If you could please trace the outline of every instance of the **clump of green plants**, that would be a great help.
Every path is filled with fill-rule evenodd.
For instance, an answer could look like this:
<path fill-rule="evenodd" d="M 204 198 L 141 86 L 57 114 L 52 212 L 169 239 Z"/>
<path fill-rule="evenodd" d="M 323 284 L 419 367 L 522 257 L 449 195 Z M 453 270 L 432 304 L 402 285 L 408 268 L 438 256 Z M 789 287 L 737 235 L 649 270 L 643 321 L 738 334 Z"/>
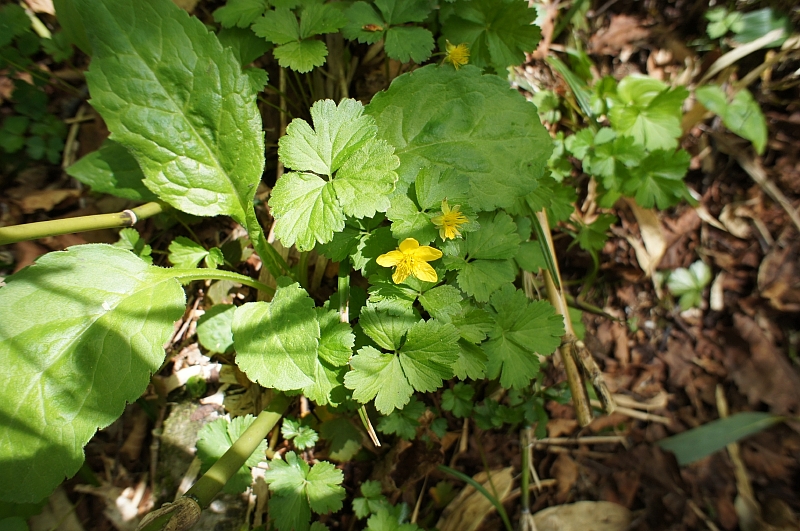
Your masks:
<path fill-rule="evenodd" d="M 442 390 L 442 409 L 457 419 L 473 415 L 480 427 L 518 429 L 536 424 L 540 435 L 547 420 L 543 402 L 565 394 L 541 387 L 541 366 L 557 348 L 576 343 L 568 313 L 518 286 L 540 271 L 563 301 L 547 225 L 570 219 L 576 189 L 566 184 L 565 157 L 572 154 L 598 181 L 602 206 L 626 194 L 642 206 L 665 208 L 690 197 L 683 181 L 690 155 L 679 149 L 680 107 L 688 92 L 649 78 L 606 79 L 579 91 L 596 125 L 552 141 L 538 115 L 556 120 L 558 103 L 552 94 L 540 98 L 540 111 L 509 86 L 504 74 L 539 42 L 534 13 L 523 0 L 433 2 L 380 0 L 343 5 L 309 0 L 232 0 L 212 14 L 222 27 L 217 34 L 167 0 L 78 0 L 60 4 L 62 23 L 92 58 L 86 77 L 93 106 L 111 130 L 110 139 L 67 171 L 96 190 L 145 204 L 120 213 L 104 227 L 125 227 L 116 245 L 90 244 L 44 255 L 34 265 L 8 277 L 0 291 L 0 306 L 7 317 L 0 326 L 0 380 L 7 382 L 0 392 L 0 500 L 15 503 L 39 502 L 81 467 L 84 447 L 97 430 L 118 419 L 127 403 L 137 399 L 165 360 L 164 346 L 187 307 L 184 286 L 196 280 L 215 282 L 208 291 L 237 282 L 261 294 L 243 303 L 215 305 L 198 322 L 198 339 L 209 352 L 224 354 L 253 383 L 271 391 L 272 401 L 257 416 L 215 421 L 202 430 L 197 451 L 206 472 L 179 503 L 152 515 L 146 528 L 155 529 L 185 507 L 205 508 L 224 485 L 230 492 L 246 489 L 249 471 L 266 454 L 264 440 L 301 393 L 320 414 L 319 421 L 285 417 L 280 430 L 288 448 L 276 453 L 264 478 L 271 491 L 270 516 L 278 531 L 322 529 L 312 518 L 343 507 L 343 473 L 328 461 L 305 462 L 303 455 L 323 445 L 332 461 L 351 459 L 362 445 L 356 418 L 379 445 L 373 422 L 383 437 L 416 438 L 427 410 L 434 414 L 426 437 L 443 436 L 448 422 L 421 397 Z M 300 253 L 298 263 L 290 263 L 268 242 L 253 203 L 265 166 L 264 127 L 256 100 L 270 81 L 266 71 L 250 64 L 268 52 L 294 80 L 298 98 L 308 100 L 305 117 L 291 119 L 277 145 L 283 169 L 267 201 L 278 241 Z M 168 245 L 167 262 L 154 263 L 155 252 L 130 225 L 169 210 L 202 217 L 228 216 L 246 230 L 247 239 L 209 248 L 188 237 L 177 237 Z M 328 55 L 345 40 L 373 46 L 370 51 L 404 64 L 400 74 L 366 104 L 346 96 L 346 62 Z M 365 483 L 353 507 L 370 529 L 414 529 L 403 506 L 390 506 L 375 485 Z M 335 294 L 320 300 L 306 271 L 311 253 L 338 265 Z M 582 248 L 598 253 L 613 217 L 607 215 L 573 233 Z M 261 282 L 234 271 L 250 243 L 266 271 Z M 489 383 L 498 392 L 475 404 L 470 382 Z M 342 79 L 334 99 L 313 76 Z M 0 243 L 33 236 L 2 228 Z M 442 63 L 420 65 L 432 58 L 438 37 Z M 67 232 L 78 226 L 65 221 L 54 231 Z M 586 390 L 570 381 L 573 396 Z M 350 284 L 360 276 L 367 289 Z"/>

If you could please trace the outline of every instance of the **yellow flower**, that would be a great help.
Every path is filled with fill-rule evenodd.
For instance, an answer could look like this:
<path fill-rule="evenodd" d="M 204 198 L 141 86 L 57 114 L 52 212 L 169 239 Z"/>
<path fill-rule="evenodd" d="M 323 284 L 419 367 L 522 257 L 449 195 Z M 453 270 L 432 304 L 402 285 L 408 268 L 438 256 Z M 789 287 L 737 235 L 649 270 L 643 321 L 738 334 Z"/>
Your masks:
<path fill-rule="evenodd" d="M 451 63 L 457 71 L 462 66 L 468 64 L 470 55 L 468 46 L 464 43 L 456 45 L 451 44 L 449 41 L 446 41 L 446 48 L 445 61 Z"/>
<path fill-rule="evenodd" d="M 410 275 L 427 282 L 438 282 L 438 277 L 434 269 L 427 262 L 442 258 L 442 252 L 429 246 L 420 246 L 418 241 L 413 238 L 408 238 L 399 244 L 398 249 L 379 256 L 375 262 L 384 267 L 396 267 L 395 271 L 392 276 L 393 281 L 397 284 L 401 283 Z"/>
<path fill-rule="evenodd" d="M 460 205 L 455 205 L 451 210 L 446 199 L 442 201 L 442 215 L 436 216 L 431 219 L 432 222 L 439 230 L 440 237 L 444 240 L 449 239 L 454 239 L 461 236 L 461 234 L 457 227 L 469 222 L 468 218 L 464 214 L 460 212 Z"/>

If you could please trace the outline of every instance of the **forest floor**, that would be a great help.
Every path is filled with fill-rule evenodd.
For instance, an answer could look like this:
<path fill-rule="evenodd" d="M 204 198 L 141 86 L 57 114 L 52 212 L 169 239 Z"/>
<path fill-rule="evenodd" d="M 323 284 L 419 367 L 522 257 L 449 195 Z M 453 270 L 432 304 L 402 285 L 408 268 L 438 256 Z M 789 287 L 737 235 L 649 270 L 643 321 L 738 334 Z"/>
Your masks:
<path fill-rule="evenodd" d="M 769 140 L 765 155 L 757 157 L 747 143 L 731 135 L 716 121 L 697 121 L 686 129 L 682 144 L 693 156 L 687 183 L 699 199 L 696 207 L 686 204 L 649 216 L 622 200 L 612 210 L 619 220 L 599 255 L 600 273 L 589 287 L 582 283 L 593 261 L 565 238 L 556 240 L 561 273 L 575 298 L 602 311 L 584 311 L 585 339 L 621 409 L 607 416 L 597 410 L 594 422 L 580 429 L 570 404 L 548 403 L 547 438 L 532 445 L 533 464 L 540 482 L 532 491 L 531 512 L 581 501 L 610 501 L 629 510 L 630 526 L 620 526 L 604 505 L 585 505 L 579 511 L 592 517 L 592 529 L 800 529 L 800 422 L 780 423 L 695 463 L 679 467 L 674 457 L 655 444 L 663 438 L 740 411 L 764 411 L 796 418 L 800 413 L 800 129 L 799 52 L 763 70 L 749 87 L 767 117 Z M 88 488 L 85 474 L 67 482 L 50 502 L 51 519 L 31 524 L 33 529 L 93 530 L 132 529 L 131 522 L 153 507 L 165 459 L 154 433 L 163 433 L 176 403 L 191 403 L 190 418 L 196 424 L 223 413 L 220 385 L 237 386 L 235 375 L 220 375 L 216 359 L 207 358 L 198 346 L 194 328 L 208 293 L 197 283 L 190 288 L 189 308 L 170 345 L 171 361 L 154 380 L 167 388 L 191 373 L 208 377 L 208 391 L 194 400 L 179 386 L 155 412 L 132 404 L 118 422 L 98 433 L 87 449 L 87 463 L 100 487 Z M 513 522 L 520 521 L 518 478 L 521 464 L 520 431 L 484 431 L 446 414 L 450 433 L 435 451 L 402 441 L 366 451 L 371 457 L 343 463 L 348 498 L 356 497 L 362 480 L 389 475 L 396 490 L 390 500 L 420 507 L 417 522 L 430 530 L 438 523 L 440 529 L 502 529 L 500 517 L 474 500 L 444 509 L 464 485 L 434 468 L 442 462 L 471 476 L 489 469 L 507 489 L 502 497 Z M 719 50 L 701 51 L 688 44 L 704 37 L 705 2 L 611 1 L 594 5 L 582 36 L 599 73 L 618 77 L 638 72 L 666 80 L 693 76 L 720 55 Z M 2 185 L 3 225 L 120 210 L 118 200 L 94 196 L 67 177 L 58 165 L 33 164 Z M 700 308 L 681 311 L 653 273 L 687 267 L 702 258 L 714 275 Z M 3 251 L 18 271 L 43 253 L 86 242 L 115 242 L 115 233 L 102 231 L 16 244 Z M 73 123 L 76 158 L 97 148 L 108 133 L 99 117 L 82 102 L 64 101 L 86 115 Z M 536 53 L 517 70 L 516 77 L 541 84 L 561 95 L 569 88 Z M 198 238 L 214 241 L 236 229 L 229 220 L 210 219 L 192 227 Z M 381 84 L 382 68 L 360 70 L 352 95 L 366 98 Z M 334 531 L 362 528 L 348 504 L 324 522 Z M 256 497 L 228 507 L 228 516 L 241 527 L 246 510 L 263 513 L 263 500 Z M 740 79 L 769 59 L 763 49 L 738 64 Z M 561 529 L 591 529 L 564 513 Z M 561 370 L 550 366 L 544 384 L 564 380 Z M 323 286 L 335 286 L 335 267 L 323 277 Z M 242 392 L 256 402 L 260 392 L 246 386 Z M 579 211 L 588 200 L 584 189 L 576 206 Z M 0 97 L 8 99 L 7 86 L 0 82 Z M 198 16 L 213 10 L 200 4 Z M 238 297 L 236 289 L 219 297 Z M 152 226 L 142 234 L 156 234 Z"/>

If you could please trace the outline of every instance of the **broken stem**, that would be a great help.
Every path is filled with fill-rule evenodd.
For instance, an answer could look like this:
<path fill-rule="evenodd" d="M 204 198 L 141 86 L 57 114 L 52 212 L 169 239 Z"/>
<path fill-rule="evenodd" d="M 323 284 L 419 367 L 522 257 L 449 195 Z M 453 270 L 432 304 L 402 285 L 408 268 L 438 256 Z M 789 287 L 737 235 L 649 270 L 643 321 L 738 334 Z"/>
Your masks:
<path fill-rule="evenodd" d="M 549 268 L 543 272 L 548 299 L 555 309 L 563 318 L 566 332 L 559 351 L 564 368 L 568 385 L 571 392 L 573 404 L 578 422 L 581 427 L 588 425 L 592 419 L 589 397 L 573 353 L 573 349 L 568 347 L 576 338 L 563 291 L 557 287 L 556 282 L 563 287 L 557 262 L 553 259 L 552 270 L 556 276 L 554 280 Z M 535 214 L 544 237 L 546 246 L 551 256 L 555 256 L 555 251 L 546 213 L 543 209 Z"/>
<path fill-rule="evenodd" d="M 0 228 L 0 245 L 5 245 L 22 241 L 96 230 L 131 227 L 140 220 L 148 218 L 163 212 L 168 208 L 163 202 L 150 202 L 132 209 L 110 214 L 104 214 L 46 221 L 5 227 Z"/>

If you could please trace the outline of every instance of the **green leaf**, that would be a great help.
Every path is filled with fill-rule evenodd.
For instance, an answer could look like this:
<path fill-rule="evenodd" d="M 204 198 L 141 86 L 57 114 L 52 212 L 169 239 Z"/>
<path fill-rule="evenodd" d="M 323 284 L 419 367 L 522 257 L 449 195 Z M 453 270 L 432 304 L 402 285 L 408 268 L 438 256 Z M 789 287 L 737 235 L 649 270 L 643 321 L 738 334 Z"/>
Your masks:
<path fill-rule="evenodd" d="M 755 434 L 783 421 L 783 417 L 764 412 L 741 412 L 722 419 L 715 420 L 703 425 L 658 441 L 658 445 L 663 449 L 674 453 L 680 466 L 688 464 L 706 457 L 723 448 L 748 436 Z"/>
<path fill-rule="evenodd" d="M 145 175 L 145 184 L 163 200 L 179 210 L 199 216 L 229 215 L 250 230 L 254 230 L 247 218 L 254 218 L 252 201 L 264 167 L 264 138 L 260 115 L 249 79 L 230 50 L 226 50 L 201 22 L 172 3 L 155 0 L 76 0 L 94 51 L 87 79 L 92 97 L 91 103 L 101 114 L 112 133 L 111 138 L 129 149 Z"/>
<path fill-rule="evenodd" d="M 315 302 L 295 283 L 278 289 L 272 301 L 249 303 L 237 308 L 232 325 L 234 343 L 237 353 L 237 364 L 249 377 L 266 387 L 272 387 L 282 390 L 301 390 L 313 400 L 321 404 L 331 401 L 331 391 L 339 385 L 337 366 L 346 365 L 354 340 L 348 325 L 337 321 L 335 312 L 313 307 Z"/>
<path fill-rule="evenodd" d="M 381 509 L 392 509 L 386 497 L 382 494 L 382 490 L 380 482 L 375 480 L 367 480 L 362 483 L 360 489 L 362 497 L 354 499 L 352 503 L 355 515 L 359 518 L 364 518 L 371 514 L 375 514 Z"/>
<path fill-rule="evenodd" d="M 425 28 L 410 26 L 391 27 L 386 33 L 385 42 L 385 46 L 386 54 L 391 58 L 406 64 L 410 59 L 419 64 L 429 59 L 434 47 L 434 41 L 433 34 Z"/>
<path fill-rule="evenodd" d="M 229 422 L 226 418 L 220 418 L 204 425 L 198 433 L 198 439 L 196 444 L 197 456 L 201 463 L 201 473 L 205 473 L 233 444 L 256 419 L 253 415 L 239 416 Z M 245 492 L 252 482 L 250 468 L 256 466 L 260 461 L 265 460 L 265 455 L 267 448 L 267 440 L 262 440 L 254 451 L 224 486 L 222 491 L 229 494 L 239 494 Z"/>
<path fill-rule="evenodd" d="M 492 293 L 515 280 L 516 274 L 513 264 L 510 260 L 475 260 L 465 263 L 458 273 L 457 282 L 462 290 L 479 302 L 487 302 Z"/>
<path fill-rule="evenodd" d="M 331 4 L 313 3 L 306 5 L 301 14 L 300 21 L 300 37 L 304 39 L 313 36 L 336 32 L 347 24 L 347 18 L 341 10 Z"/>
<path fill-rule="evenodd" d="M 389 509 L 385 508 L 381 508 L 367 520 L 367 524 L 366 531 L 420 531 L 420 529 L 416 524 L 410 523 L 401 523 L 396 515 Z"/>
<path fill-rule="evenodd" d="M 308 426 L 301 425 L 300 422 L 287 417 L 283 421 L 281 429 L 281 433 L 286 440 L 293 440 L 295 447 L 301 450 L 314 447 L 319 438 L 319 436 L 315 430 Z"/>
<path fill-rule="evenodd" d="M 462 308 L 460 304 L 463 298 L 459 290 L 452 286 L 448 285 L 440 285 L 425 292 L 419 296 L 420 302 L 425 310 L 433 317 L 444 322 L 448 322 L 450 317 L 461 313 Z"/>
<path fill-rule="evenodd" d="M 363 435 L 346 417 L 338 417 L 324 422 L 319 427 L 322 438 L 329 443 L 329 458 L 337 461 L 344 462 L 351 460 L 358 452 L 362 446 L 361 442 Z"/>
<path fill-rule="evenodd" d="M 386 211 L 390 205 L 388 197 L 398 177 L 394 170 L 400 163 L 387 142 L 375 140 L 374 118 L 363 114 L 363 106 L 355 100 L 345 99 L 338 106 L 331 100 L 320 100 L 312 106 L 311 113 L 314 129 L 302 119 L 294 119 L 287 128 L 287 133 L 279 142 L 279 156 L 286 166 L 306 173 L 290 173 L 283 176 L 273 189 L 270 206 L 276 219 L 275 232 L 286 246 L 294 244 L 301 250 L 310 250 L 316 242 L 325 243 L 332 240 L 334 233 L 343 230 L 345 215 L 362 218 Z M 328 176 L 331 180 L 325 181 L 321 176 Z"/>
<path fill-rule="evenodd" d="M 387 313 L 378 311 L 376 304 L 369 304 L 361 310 L 359 323 L 366 334 L 372 339 L 381 347 L 387 350 L 396 350 L 400 348 L 402 340 L 405 335 L 419 319 L 411 313 L 396 315 L 391 315 Z"/>
<path fill-rule="evenodd" d="M 346 12 L 347 22 L 341 32 L 348 39 L 371 44 L 385 38 L 385 48 L 387 56 L 404 63 L 410 60 L 421 63 L 429 58 L 434 47 L 433 35 L 429 30 L 416 26 L 402 26 L 411 22 L 423 22 L 431 11 L 431 3 L 425 0 L 380 0 L 374 4 L 378 11 L 365 2 L 355 2 Z"/>
<path fill-rule="evenodd" d="M 197 334 L 200 344 L 205 348 L 212 353 L 228 353 L 232 351 L 233 345 L 232 324 L 236 308 L 233 304 L 217 304 L 206 311 L 197 321 Z"/>
<path fill-rule="evenodd" d="M 509 90 L 506 82 L 496 76 L 482 75 L 480 69 L 468 65 L 457 72 L 453 68 L 428 65 L 396 78 L 387 90 L 374 96 L 366 111 L 375 118 L 380 137 L 394 146 L 399 160 L 400 191 L 404 191 L 415 179 L 422 168 L 426 168 L 430 179 L 461 180 L 470 184 L 467 192 L 469 205 L 477 211 L 511 206 L 517 198 L 534 190 L 543 173 L 552 148 L 552 141 L 540 122 L 535 108 L 516 92 Z M 422 206 L 427 207 L 427 201 L 421 201 Z"/>
<path fill-rule="evenodd" d="M 343 366 L 347 364 L 351 355 L 354 342 L 354 337 L 349 324 L 340 322 L 338 311 L 329 311 L 322 308 L 315 308 L 316 316 L 320 329 L 320 339 L 318 353 L 323 360 L 334 366 Z"/>
<path fill-rule="evenodd" d="M 420 424 L 418 419 L 423 415 L 426 409 L 423 403 L 412 397 L 410 402 L 404 408 L 394 411 L 387 416 L 381 418 L 378 423 L 377 430 L 385 434 L 394 434 L 406 440 L 410 440 L 414 438 L 416 434 L 416 429 Z"/>
<path fill-rule="evenodd" d="M 634 197 L 638 205 L 644 208 L 650 208 L 657 206 L 660 210 L 676 204 L 681 200 L 692 200 L 683 179 L 688 169 L 691 157 L 688 152 L 682 149 L 676 152 L 664 150 L 658 150 L 651 153 L 636 167 L 631 170 L 622 183 L 621 191 L 627 195 Z"/>
<path fill-rule="evenodd" d="M 712 278 L 711 270 L 702 260 L 698 260 L 691 265 L 688 269 L 684 268 L 678 268 L 670 273 L 667 281 L 667 285 L 672 293 L 680 296 L 680 305 L 682 310 L 686 310 L 692 307 L 699 307 L 703 299 L 703 292 L 705 288 L 710 282 Z"/>
<path fill-rule="evenodd" d="M 350 40 L 357 40 L 361 43 L 374 44 L 383 38 L 386 27 L 386 23 L 378 12 L 369 4 L 363 1 L 357 1 L 350 6 L 345 13 L 348 20 L 347 24 L 342 29 L 342 33 L 344 37 Z M 364 28 L 372 28 L 372 31 Z"/>
<path fill-rule="evenodd" d="M 158 197 L 143 184 L 144 175 L 134 157 L 120 144 L 111 140 L 106 140 L 99 150 L 89 153 L 66 169 L 67 173 L 81 182 L 91 187 L 94 192 L 103 193 L 136 201 L 155 201 Z"/>
<path fill-rule="evenodd" d="M 419 210 L 413 201 L 406 194 L 396 194 L 391 199 L 391 206 L 387 209 L 386 214 L 387 218 L 392 222 L 391 228 L 392 234 L 398 241 L 402 241 L 408 238 L 414 238 L 422 245 L 427 245 L 435 239 L 437 235 L 437 230 L 430 220 L 429 216 Z"/>
<path fill-rule="evenodd" d="M 7 285 L 0 289 L 0 312 L 4 316 L 0 325 L 0 381 L 4 382 L 0 394 L 0 489 L 0 499 L 15 502 L 35 502 L 49 495 L 58 484 L 78 471 L 84 459 L 82 449 L 98 429 L 109 425 L 120 416 L 127 402 L 133 401 L 143 393 L 153 372 L 159 368 L 164 359 L 163 346 L 173 333 L 173 324 L 185 311 L 185 296 L 179 283 L 166 270 L 148 265 L 128 251 L 107 245 L 94 244 L 73 247 L 65 251 L 45 254 L 33 265 L 5 279 Z"/>
<path fill-rule="evenodd" d="M 237 308 L 232 325 L 234 343 L 237 353 L 237 366 L 251 378 L 265 387 L 286 390 L 301 389 L 315 382 L 315 371 L 320 332 L 313 301 L 298 283 L 278 289 L 272 301 L 248 303 Z"/>
<path fill-rule="evenodd" d="M 219 23 L 225 28 L 230 28 L 234 27 L 243 28 L 248 28 L 260 16 L 264 13 L 267 8 L 267 4 L 266 0 L 228 0 L 225 6 L 216 9 L 213 13 L 214 20 Z"/>
<path fill-rule="evenodd" d="M 457 382 L 452 389 L 446 389 L 442 395 L 442 408 L 446 411 L 451 411 L 457 418 L 464 418 L 470 416 L 472 412 L 474 391 L 473 387 L 462 382 Z"/>
<path fill-rule="evenodd" d="M 30 30 L 31 24 L 31 20 L 26 14 L 24 8 L 18 5 L 12 4 L 8 4 L 0 7 L 0 47 L 6 46 L 12 42 L 14 38 L 25 33 Z"/>
<path fill-rule="evenodd" d="M 152 265 L 152 248 L 141 237 L 137 230 L 133 228 L 124 228 L 119 232 L 120 240 L 112 245 L 114 246 L 131 251 L 145 262 Z"/>
<path fill-rule="evenodd" d="M 194 268 L 205 258 L 209 255 L 209 251 L 199 244 L 186 237 L 179 236 L 169 244 L 169 254 L 168 259 L 176 268 Z"/>
<path fill-rule="evenodd" d="M 603 247 L 607 239 L 607 231 L 617 220 L 616 216 L 608 214 L 600 214 L 595 221 L 588 225 L 580 224 L 580 228 L 576 240 L 582 249 L 588 252 L 599 252 Z"/>
<path fill-rule="evenodd" d="M 550 355 L 560 344 L 564 329 L 563 318 L 557 314 L 552 306 L 545 301 L 529 301 L 522 291 L 516 289 L 511 285 L 506 285 L 491 297 L 490 308 L 495 320 L 495 327 L 489 334 L 489 339 L 483 346 L 488 357 L 487 370 L 487 378 L 500 378 L 500 382 L 503 387 L 520 389 L 525 387 L 539 374 L 539 361 L 537 355 Z"/>
<path fill-rule="evenodd" d="M 63 30 L 52 34 L 51 38 L 46 38 L 41 41 L 43 51 L 52 57 L 54 62 L 60 63 L 68 60 L 72 58 L 74 51 L 70 42 L 65 32 Z"/>
<path fill-rule="evenodd" d="M 432 392 L 439 388 L 444 380 L 449 379 L 452 375 L 451 365 L 458 359 L 459 348 L 457 343 L 459 336 L 458 330 L 451 324 L 445 324 L 432 320 L 418 322 L 408 331 L 405 343 L 401 349 L 399 359 L 406 377 L 415 390 L 422 392 Z"/>
<path fill-rule="evenodd" d="M 781 28 L 784 30 L 783 36 L 768 44 L 766 47 L 777 47 L 782 45 L 793 32 L 793 28 L 789 17 L 784 15 L 780 15 L 771 8 L 767 7 L 742 14 L 736 25 L 732 28 L 736 35 L 735 40 L 739 43 L 746 43 L 751 42 L 767 34 L 771 31 Z"/>
<path fill-rule="evenodd" d="M 252 30 L 256 35 L 276 44 L 281 45 L 300 40 L 301 36 L 299 23 L 294 13 L 286 8 L 279 8 L 274 10 L 270 10 L 253 23 Z"/>
<path fill-rule="evenodd" d="M 308 40 L 291 42 L 277 46 L 273 51 L 273 55 L 278 60 L 281 67 L 288 68 L 301 73 L 305 73 L 310 72 L 313 68 L 324 65 L 328 51 L 326 45 L 322 41 L 310 39 Z"/>
<path fill-rule="evenodd" d="M 759 106 L 747 89 L 742 89 L 734 96 L 733 100 L 729 103 L 722 89 L 715 85 L 707 85 L 696 89 L 697 99 L 708 109 L 721 117 L 726 127 L 736 134 L 751 141 L 759 154 L 763 154 L 767 140 L 767 128 L 765 118 Z"/>
<path fill-rule="evenodd" d="M 245 29 L 239 28 L 227 28 L 221 30 L 217 36 L 223 46 L 231 49 L 241 65 L 246 66 L 264 55 L 272 46 L 263 39 L 255 35 L 249 28 Z"/>
<path fill-rule="evenodd" d="M 311 250 L 317 242 L 324 243 L 331 241 L 335 232 L 341 231 L 344 227 L 345 216 L 339 205 L 331 182 L 327 182 L 313 174 L 292 172 L 284 175 L 278 181 L 271 194 L 269 204 L 275 217 L 275 232 L 285 246 L 295 245 L 301 252 Z"/>
<path fill-rule="evenodd" d="M 332 176 L 352 156 L 361 148 L 375 138 L 377 131 L 374 119 L 364 113 L 363 105 L 354 99 L 343 99 L 338 106 L 331 100 L 322 100 L 315 102 L 311 109 L 313 128 L 303 119 L 294 119 L 287 128 L 286 135 L 279 140 L 279 157 L 286 166 L 295 170 L 313 172 L 319 175 Z"/>
<path fill-rule="evenodd" d="M 624 78 L 617 87 L 617 94 L 609 114 L 612 127 L 623 135 L 633 137 L 637 143 L 650 150 L 664 149 L 671 150 L 677 148 L 677 140 L 682 134 L 680 122 L 682 116 L 681 107 L 689 92 L 683 87 L 670 88 L 662 82 L 648 77 L 631 75 Z"/>
<path fill-rule="evenodd" d="M 468 43 L 471 52 L 470 61 L 475 65 L 482 68 L 491 66 L 498 73 L 504 75 L 507 67 L 525 62 L 525 52 L 533 52 L 537 47 L 541 34 L 539 28 L 532 23 L 536 17 L 536 11 L 529 8 L 527 2 L 520 0 L 507 0 L 500 2 L 493 0 L 459 0 L 454 7 L 454 14 L 444 22 L 443 34 L 452 43 Z"/>
<path fill-rule="evenodd" d="M 323 461 L 318 462 L 311 467 L 293 452 L 287 452 L 284 461 L 277 456 L 270 464 L 270 470 L 265 472 L 264 479 L 273 494 L 269 503 L 270 515 L 275 521 L 276 527 L 281 531 L 308 531 L 312 509 L 317 515 L 340 510 L 346 492 L 341 486 L 344 475 L 331 464 Z"/>
<path fill-rule="evenodd" d="M 510 216 L 501 210 L 495 214 L 483 214 L 478 218 L 482 229 L 468 234 L 465 239 L 468 259 L 505 259 L 514 257 L 518 253 L 520 238 L 517 232 L 517 227 Z"/>

